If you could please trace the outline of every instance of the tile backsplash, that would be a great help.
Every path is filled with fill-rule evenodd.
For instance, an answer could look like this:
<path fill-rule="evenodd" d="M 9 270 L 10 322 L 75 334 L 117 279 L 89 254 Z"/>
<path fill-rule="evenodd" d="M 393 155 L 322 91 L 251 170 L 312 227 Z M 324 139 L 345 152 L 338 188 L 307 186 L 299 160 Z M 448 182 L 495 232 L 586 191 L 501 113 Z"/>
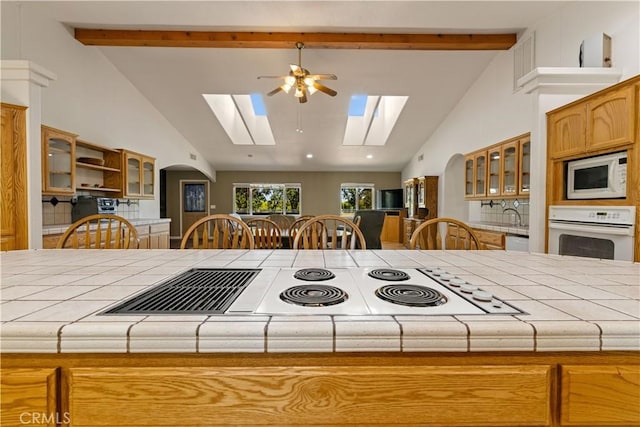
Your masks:
<path fill-rule="evenodd" d="M 504 199 L 504 206 L 502 205 L 502 201 L 494 202 L 493 206 L 490 206 L 488 202 L 481 202 L 486 204 L 482 205 L 480 211 L 480 221 L 485 222 L 498 223 L 508 225 L 514 225 L 518 224 L 517 214 L 510 209 L 514 209 L 520 214 L 522 225 L 528 226 L 529 222 L 529 200 L 514 200 Z M 509 209 L 506 213 L 504 209 Z"/>
<path fill-rule="evenodd" d="M 42 198 L 43 225 L 67 225 L 72 223 L 72 211 L 71 196 L 54 196 L 57 201 L 55 205 L 51 202 L 54 198 L 53 196 L 46 199 Z M 117 210 L 117 214 L 127 219 L 139 219 L 139 204 L 138 200 L 128 199 L 118 199 L 119 203 Z"/>

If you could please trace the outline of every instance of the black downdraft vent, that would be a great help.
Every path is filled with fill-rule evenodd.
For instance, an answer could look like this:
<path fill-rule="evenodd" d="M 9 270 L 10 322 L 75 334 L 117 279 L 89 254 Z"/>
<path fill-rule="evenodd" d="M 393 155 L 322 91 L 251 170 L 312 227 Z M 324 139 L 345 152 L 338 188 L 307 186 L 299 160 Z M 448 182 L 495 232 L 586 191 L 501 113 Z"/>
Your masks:
<path fill-rule="evenodd" d="M 213 269 L 199 268 L 189 270 L 174 277 L 106 311 L 101 314 L 138 314 L 142 315 L 165 314 L 223 314 L 261 270 L 257 269 Z"/>

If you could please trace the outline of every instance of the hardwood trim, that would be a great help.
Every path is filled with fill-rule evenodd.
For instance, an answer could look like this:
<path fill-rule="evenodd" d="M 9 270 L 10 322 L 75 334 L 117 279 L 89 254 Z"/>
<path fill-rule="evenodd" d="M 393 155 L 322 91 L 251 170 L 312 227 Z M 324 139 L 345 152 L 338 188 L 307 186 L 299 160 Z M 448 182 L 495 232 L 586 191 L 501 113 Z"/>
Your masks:
<path fill-rule="evenodd" d="M 86 45 L 107 46 L 187 47 L 228 48 L 254 48 L 293 49 L 296 42 L 303 42 L 306 48 L 337 49 L 374 49 L 397 50 L 507 50 L 517 42 L 516 33 L 498 34 L 392 34 L 370 33 L 307 33 L 285 32 L 227 32 L 205 31 L 143 30 L 122 30 L 75 28 L 74 33 L 77 40 Z"/>

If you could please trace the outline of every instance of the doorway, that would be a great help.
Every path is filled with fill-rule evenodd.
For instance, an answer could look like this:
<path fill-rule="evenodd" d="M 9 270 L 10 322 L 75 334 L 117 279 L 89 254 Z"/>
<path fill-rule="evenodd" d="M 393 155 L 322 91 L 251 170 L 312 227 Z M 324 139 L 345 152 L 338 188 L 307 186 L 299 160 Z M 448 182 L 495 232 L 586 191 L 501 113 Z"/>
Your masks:
<path fill-rule="evenodd" d="M 185 231 L 194 223 L 205 216 L 209 215 L 209 181 L 205 180 L 180 180 L 180 226 L 181 236 L 184 236 Z"/>

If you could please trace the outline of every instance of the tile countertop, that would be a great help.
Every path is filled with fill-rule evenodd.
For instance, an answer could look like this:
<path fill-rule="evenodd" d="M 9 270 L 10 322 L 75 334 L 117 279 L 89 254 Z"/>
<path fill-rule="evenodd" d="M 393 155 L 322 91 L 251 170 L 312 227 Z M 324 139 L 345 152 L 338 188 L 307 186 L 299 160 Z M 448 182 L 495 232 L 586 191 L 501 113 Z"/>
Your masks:
<path fill-rule="evenodd" d="M 569 351 L 640 350 L 640 264 L 636 263 L 506 251 L 399 251 L 189 250 L 74 250 L 32 250 L 1 253 L 1 284 L 2 352 L 178 352 L 182 353 L 233 352 L 447 351 L 452 352 L 512 351 Z M 481 287 L 528 313 L 515 315 L 393 316 L 268 316 L 264 315 L 114 316 L 96 315 L 108 307 L 169 277 L 195 266 L 199 267 L 286 268 L 318 267 L 333 268 L 364 267 L 394 267 L 398 268 L 439 267 Z"/>
<path fill-rule="evenodd" d="M 529 236 L 529 230 L 528 226 L 520 226 L 501 223 L 485 222 L 470 222 L 469 225 L 474 228 L 493 231 L 502 232 L 513 235 L 524 236 Z"/>
<path fill-rule="evenodd" d="M 128 220 L 132 225 L 136 226 L 140 226 L 156 224 L 165 223 L 170 223 L 172 219 L 168 218 L 140 218 L 138 219 L 130 219 Z M 61 234 L 66 231 L 70 224 L 65 225 L 61 225 L 49 225 L 43 226 L 42 234 L 45 235 Z"/>

